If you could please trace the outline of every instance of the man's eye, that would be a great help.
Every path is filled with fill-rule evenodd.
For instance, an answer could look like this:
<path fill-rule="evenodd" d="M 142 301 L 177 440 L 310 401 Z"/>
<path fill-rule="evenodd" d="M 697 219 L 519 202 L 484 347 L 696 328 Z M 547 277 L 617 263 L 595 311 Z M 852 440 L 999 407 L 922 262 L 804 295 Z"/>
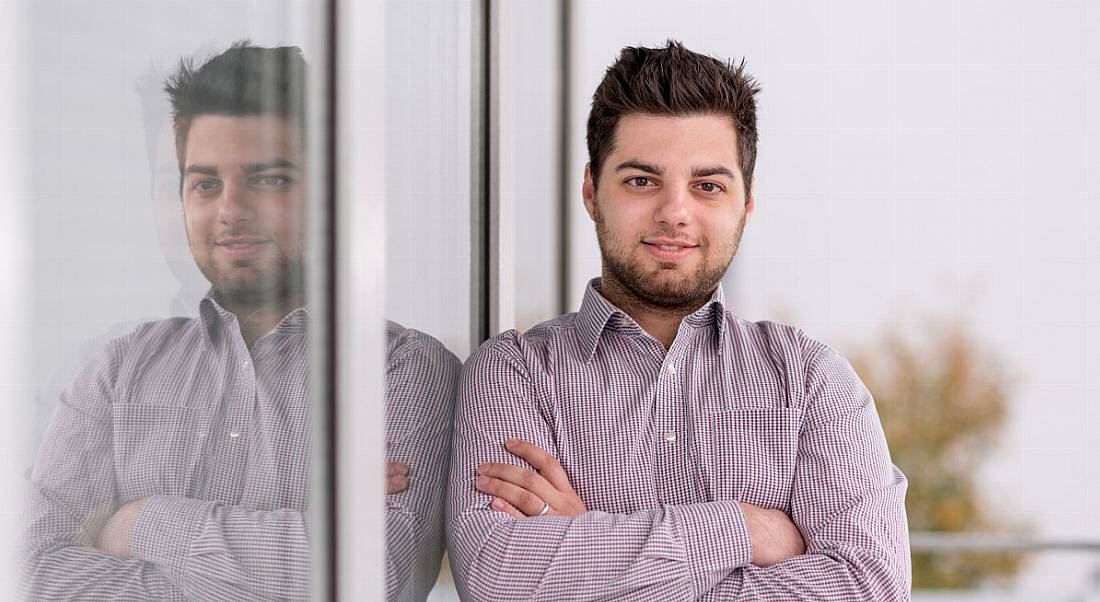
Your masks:
<path fill-rule="evenodd" d="M 711 182 L 703 182 L 698 185 L 699 188 L 705 192 L 710 193 L 720 192 L 724 190 L 721 186 L 715 183 Z"/>
<path fill-rule="evenodd" d="M 209 192 L 217 189 L 220 185 L 220 181 L 215 179 L 200 179 L 193 183 L 192 189 L 199 192 Z"/>
<path fill-rule="evenodd" d="M 289 177 L 282 175 L 272 174 L 270 175 L 262 175 L 254 177 L 252 180 L 253 185 L 269 188 L 283 188 L 289 185 L 291 181 Z"/>
<path fill-rule="evenodd" d="M 636 176 L 628 179 L 627 184 L 633 187 L 646 187 L 652 185 L 653 182 L 651 178 L 643 176 Z"/>

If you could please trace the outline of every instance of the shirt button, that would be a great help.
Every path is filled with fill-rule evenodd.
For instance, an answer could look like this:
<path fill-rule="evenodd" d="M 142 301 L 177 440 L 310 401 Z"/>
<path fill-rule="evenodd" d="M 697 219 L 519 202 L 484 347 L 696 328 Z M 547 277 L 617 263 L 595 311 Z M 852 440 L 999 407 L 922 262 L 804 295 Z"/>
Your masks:
<path fill-rule="evenodd" d="M 677 439 L 677 434 L 673 431 L 665 431 L 662 435 L 663 439 L 668 442 L 675 442 Z"/>
<path fill-rule="evenodd" d="M 667 373 L 671 375 L 675 375 L 676 373 L 676 369 L 673 365 L 668 365 L 666 368 Z"/>
<path fill-rule="evenodd" d="M 239 437 L 241 433 L 238 430 L 234 429 L 229 431 L 229 437 L 234 439 Z"/>

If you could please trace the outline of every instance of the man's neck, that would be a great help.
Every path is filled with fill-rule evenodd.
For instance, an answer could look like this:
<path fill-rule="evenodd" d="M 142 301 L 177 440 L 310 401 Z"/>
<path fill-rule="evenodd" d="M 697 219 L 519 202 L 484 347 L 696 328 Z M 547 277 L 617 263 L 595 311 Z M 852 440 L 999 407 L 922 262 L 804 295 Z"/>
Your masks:
<path fill-rule="evenodd" d="M 236 303 L 219 299 L 219 303 L 228 311 L 236 316 L 242 337 L 250 349 L 255 341 L 275 328 L 284 317 L 296 308 L 302 305 L 303 300 L 295 297 L 264 304 L 256 304 Z"/>
<path fill-rule="evenodd" d="M 610 302 L 628 315 L 648 334 L 662 343 L 665 349 L 669 349 L 674 341 L 683 318 L 699 309 L 706 303 L 706 299 L 701 301 L 673 308 L 656 306 L 636 296 L 620 283 L 605 269 L 602 276 L 601 294 Z"/>

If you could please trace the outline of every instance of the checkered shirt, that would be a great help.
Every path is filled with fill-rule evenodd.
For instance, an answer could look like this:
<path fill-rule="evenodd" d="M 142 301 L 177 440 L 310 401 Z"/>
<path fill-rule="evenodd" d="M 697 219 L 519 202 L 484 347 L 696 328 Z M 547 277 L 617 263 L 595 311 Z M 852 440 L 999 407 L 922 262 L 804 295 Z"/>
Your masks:
<path fill-rule="evenodd" d="M 144 324 L 128 335 L 111 341 L 83 370 L 61 397 L 31 476 L 31 492 L 25 537 L 25 594 L 34 600 L 264 600 L 305 599 L 309 593 L 310 562 L 308 532 L 303 513 L 309 499 L 309 376 L 306 308 L 296 309 L 248 350 L 234 316 L 208 297 L 201 302 L 199 319 L 179 318 Z M 441 510 L 449 431 L 438 424 L 449 422 L 457 359 L 425 334 L 388 325 L 387 446 L 396 460 L 410 463 L 410 488 L 387 499 L 387 589 L 391 599 L 423 599 L 435 578 L 441 554 Z M 131 534 L 132 559 L 115 558 L 91 547 L 102 524 L 123 504 L 148 497 Z"/>
<path fill-rule="evenodd" d="M 668 351 L 599 293 L 598 278 L 587 289 L 580 311 L 540 324 L 523 334 L 508 330 L 487 342 L 467 362 L 459 388 L 448 512 L 448 548 L 460 593 L 472 600 L 846 600 L 909 600 L 911 585 L 907 524 L 904 509 L 905 477 L 893 466 L 870 393 L 841 355 L 794 328 L 767 322 L 746 322 L 726 310 L 720 286 L 707 304 L 684 319 Z M 477 465 L 489 461 L 531 467 L 505 450 L 503 443 L 513 437 L 533 442 L 557 457 L 589 512 L 574 517 L 548 516 L 516 519 L 488 507 L 492 497 L 474 490 Z M 746 521 L 737 501 L 786 512 L 805 538 L 807 553 L 767 568 L 754 566 Z"/>

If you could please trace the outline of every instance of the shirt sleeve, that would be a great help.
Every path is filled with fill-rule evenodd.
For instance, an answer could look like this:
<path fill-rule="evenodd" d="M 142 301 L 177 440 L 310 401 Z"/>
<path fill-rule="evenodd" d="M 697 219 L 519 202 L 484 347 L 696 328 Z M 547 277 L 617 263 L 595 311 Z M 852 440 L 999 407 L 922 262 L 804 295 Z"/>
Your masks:
<path fill-rule="evenodd" d="M 166 495 L 150 496 L 138 517 L 131 539 L 131 548 L 135 557 L 163 568 L 172 581 L 190 600 L 230 599 L 239 600 L 305 599 L 309 597 L 310 552 L 307 528 L 302 511 L 288 509 L 260 511 L 220 503 Z"/>
<path fill-rule="evenodd" d="M 804 599 L 828 601 L 909 600 L 911 595 L 911 573 L 907 521 L 903 503 L 908 481 L 892 463 L 872 397 L 846 360 L 833 350 L 813 342 L 808 351 L 806 387 L 807 422 L 800 437 L 791 502 L 791 516 L 806 541 L 806 554 L 766 568 L 747 566 L 735 571 L 701 599 L 742 601 Z"/>
<path fill-rule="evenodd" d="M 541 412 L 513 330 L 485 344 L 465 366 L 457 407 L 454 457 L 448 504 L 448 547 L 459 591 L 464 598 L 483 600 L 696 599 L 738 568 L 750 564 L 751 547 L 744 517 L 736 501 L 726 500 L 678 506 L 667 505 L 625 515 L 592 510 L 573 518 L 552 516 L 515 519 L 489 508 L 490 498 L 472 487 L 480 462 L 505 462 L 532 468 L 506 452 L 503 443 L 508 436 L 528 440 L 553 454 L 558 454 L 547 419 Z"/>
<path fill-rule="evenodd" d="M 116 494 L 110 412 L 119 357 L 124 344 L 116 339 L 97 355 L 63 393 L 45 435 L 31 478 L 25 530 L 23 536 L 23 592 L 29 600 L 183 600 L 182 594 L 155 565 L 138 559 L 122 559 L 102 552 L 93 547 L 98 530 L 119 506 Z"/>
<path fill-rule="evenodd" d="M 460 365 L 459 360 L 437 341 L 419 331 L 405 330 L 389 355 L 386 379 L 387 461 L 400 462 L 409 466 L 408 486 L 406 490 L 386 496 L 386 584 L 387 600 L 424 600 L 436 581 L 443 552 L 443 507 L 450 461 L 454 399 Z"/>

